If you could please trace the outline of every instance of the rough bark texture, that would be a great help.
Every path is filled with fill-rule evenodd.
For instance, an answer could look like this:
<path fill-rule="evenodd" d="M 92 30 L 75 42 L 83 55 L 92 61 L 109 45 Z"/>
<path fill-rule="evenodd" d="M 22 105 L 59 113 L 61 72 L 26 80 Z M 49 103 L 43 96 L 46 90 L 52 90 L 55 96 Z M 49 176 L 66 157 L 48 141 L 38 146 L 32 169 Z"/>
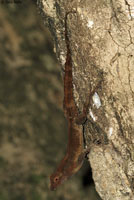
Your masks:
<path fill-rule="evenodd" d="M 88 200 L 90 195 L 90 200 L 97 200 L 101 199 L 96 194 L 93 184 L 86 181 L 86 172 L 90 173 L 88 169 L 88 163 L 85 162 L 81 170 L 55 192 L 50 192 L 49 185 L 49 177 L 58 162 L 64 154 L 67 137 L 66 131 L 67 127 L 62 108 L 63 94 L 63 82 L 60 73 L 60 68 L 53 51 L 52 37 L 50 37 L 50 33 L 44 24 L 41 16 L 38 12 L 36 0 L 27 0 L 20 3 L 14 3 L 6 0 L 0 3 L 0 200 L 59 200 L 63 199 L 68 200 L 80 199 Z M 89 186 L 87 189 L 87 183 Z"/>
<path fill-rule="evenodd" d="M 74 94 L 76 103 L 81 111 L 86 98 L 89 92 L 93 90 L 98 83 L 102 81 L 98 89 L 93 97 L 89 112 L 88 120 L 85 127 L 87 146 L 92 146 L 92 149 L 89 158 L 93 173 L 93 177 L 95 182 L 96 188 L 102 199 L 109 200 L 127 200 L 134 199 L 134 134 L 133 136 L 134 128 L 134 70 L 134 0 L 100 0 L 96 1 L 88 0 L 83 1 L 73 0 L 38 0 L 38 4 L 41 9 L 44 16 L 44 20 L 48 25 L 51 31 L 55 41 L 56 52 L 63 69 L 66 57 L 66 48 L 64 38 L 64 18 L 66 12 L 75 11 L 77 13 L 71 13 L 68 17 L 68 26 L 73 64 L 73 74 Z"/>

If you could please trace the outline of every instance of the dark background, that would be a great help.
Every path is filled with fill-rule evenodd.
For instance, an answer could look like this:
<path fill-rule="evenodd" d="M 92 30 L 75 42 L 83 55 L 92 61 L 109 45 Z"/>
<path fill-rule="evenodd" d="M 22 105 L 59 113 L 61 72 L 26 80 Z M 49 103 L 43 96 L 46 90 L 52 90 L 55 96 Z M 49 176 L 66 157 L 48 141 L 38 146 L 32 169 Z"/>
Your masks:
<path fill-rule="evenodd" d="M 52 192 L 49 189 L 49 176 L 54 170 L 65 153 L 65 148 L 67 141 L 67 127 L 62 108 L 63 92 L 63 83 L 59 64 L 57 63 L 53 48 L 52 38 L 48 30 L 43 23 L 43 20 L 37 8 L 36 1 L 27 0 L 20 3 L 15 3 L 11 1 L 0 1 L 0 200 L 49 200 L 53 199 L 66 200 L 82 199 L 87 200 L 100 200 L 95 191 L 91 177 L 91 171 L 87 162 L 79 172 L 64 184 L 56 191 Z"/>

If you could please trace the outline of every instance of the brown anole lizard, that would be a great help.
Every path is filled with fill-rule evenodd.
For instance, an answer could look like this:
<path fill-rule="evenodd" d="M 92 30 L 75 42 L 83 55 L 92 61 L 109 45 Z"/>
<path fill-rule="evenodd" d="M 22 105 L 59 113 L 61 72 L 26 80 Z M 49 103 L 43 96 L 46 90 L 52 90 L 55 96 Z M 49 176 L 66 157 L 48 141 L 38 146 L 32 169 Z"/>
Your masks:
<path fill-rule="evenodd" d="M 88 101 L 89 102 L 85 104 L 83 108 L 83 112 L 80 116 L 77 106 L 76 106 L 73 94 L 73 85 L 72 66 L 72 62 L 71 53 L 68 34 L 67 27 L 67 18 L 69 13 L 67 13 L 65 17 L 65 40 L 67 49 L 67 53 L 65 66 L 64 85 L 64 110 L 68 123 L 68 140 L 67 151 L 64 157 L 61 161 L 58 167 L 54 173 L 50 176 L 50 189 L 53 190 L 57 188 L 57 187 L 80 169 L 83 163 L 85 156 L 89 151 L 89 149 L 85 150 L 84 149 L 83 134 L 83 130 L 82 126 L 86 119 L 87 114 L 90 100 L 92 95 L 94 94 L 91 91 Z"/>

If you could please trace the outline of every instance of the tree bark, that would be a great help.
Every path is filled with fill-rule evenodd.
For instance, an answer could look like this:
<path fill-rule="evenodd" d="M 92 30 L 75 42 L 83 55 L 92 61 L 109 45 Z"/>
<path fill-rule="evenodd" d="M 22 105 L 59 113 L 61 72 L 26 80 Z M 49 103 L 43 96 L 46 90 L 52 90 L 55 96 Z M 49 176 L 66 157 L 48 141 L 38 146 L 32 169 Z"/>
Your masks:
<path fill-rule="evenodd" d="M 74 95 L 76 103 L 80 111 L 82 111 L 83 105 L 89 93 L 97 87 L 92 99 L 89 111 L 88 119 L 85 125 L 85 129 L 86 145 L 92 147 L 89 156 L 89 160 L 92 168 L 94 181 L 98 192 L 102 199 L 109 200 L 127 200 L 134 199 L 134 124 L 134 41 L 134 0 L 101 0 L 97 1 L 87 0 L 83 1 L 73 0 L 38 0 L 38 4 L 43 14 L 45 23 L 48 25 L 55 41 L 56 53 L 63 69 L 66 58 L 66 49 L 64 33 L 64 23 L 65 13 L 70 12 L 68 16 L 68 29 L 72 56 L 73 68 L 73 75 Z"/>

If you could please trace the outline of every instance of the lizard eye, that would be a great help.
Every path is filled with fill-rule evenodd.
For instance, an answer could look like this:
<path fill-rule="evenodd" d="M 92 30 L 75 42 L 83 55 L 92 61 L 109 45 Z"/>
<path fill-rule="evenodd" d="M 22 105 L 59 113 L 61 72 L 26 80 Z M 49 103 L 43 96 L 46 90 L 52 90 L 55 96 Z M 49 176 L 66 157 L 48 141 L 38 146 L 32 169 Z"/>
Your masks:
<path fill-rule="evenodd" d="M 55 177 L 54 180 L 54 182 L 57 182 L 59 179 L 59 177 Z"/>

